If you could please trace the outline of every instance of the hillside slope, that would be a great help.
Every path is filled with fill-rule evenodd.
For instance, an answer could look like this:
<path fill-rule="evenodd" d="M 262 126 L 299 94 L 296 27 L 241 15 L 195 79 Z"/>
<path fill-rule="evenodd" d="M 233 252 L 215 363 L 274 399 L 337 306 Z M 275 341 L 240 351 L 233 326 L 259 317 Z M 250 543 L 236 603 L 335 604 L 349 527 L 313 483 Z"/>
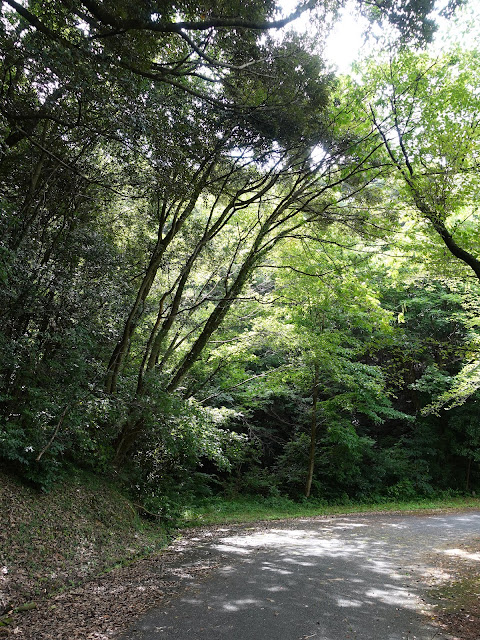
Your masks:
<path fill-rule="evenodd" d="M 0 615 L 11 609 L 57 592 L 101 573 L 117 565 L 148 554 L 165 546 L 167 537 L 160 525 L 141 521 L 131 503 L 113 487 L 100 479 L 83 474 L 77 474 L 57 485 L 48 493 L 43 493 L 22 484 L 4 473 L 0 473 Z"/>

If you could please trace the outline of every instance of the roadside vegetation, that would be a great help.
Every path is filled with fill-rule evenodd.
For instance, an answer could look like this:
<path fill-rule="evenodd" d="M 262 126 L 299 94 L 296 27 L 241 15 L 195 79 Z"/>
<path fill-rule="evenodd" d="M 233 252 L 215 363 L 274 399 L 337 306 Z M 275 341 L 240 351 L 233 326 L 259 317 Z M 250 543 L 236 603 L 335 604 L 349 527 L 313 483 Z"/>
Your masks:
<path fill-rule="evenodd" d="M 419 499 L 407 501 L 385 501 L 361 503 L 355 502 L 348 502 L 328 505 L 316 500 L 297 502 L 284 498 L 256 499 L 252 497 L 234 500 L 220 499 L 215 499 L 198 504 L 193 508 L 184 510 L 181 519 L 181 526 L 199 526 L 213 524 L 238 523 L 243 522 L 322 516 L 359 513 L 400 512 L 475 509 L 480 508 L 480 499 L 473 497 L 467 497 L 439 496 L 428 499 Z"/>
<path fill-rule="evenodd" d="M 0 609 L 3 614 L 16 607 L 47 598 L 117 566 L 130 563 L 165 547 L 170 539 L 167 527 L 157 522 L 153 523 L 140 518 L 133 504 L 110 483 L 78 471 L 72 477 L 63 479 L 48 493 L 40 493 L 37 489 L 27 486 L 4 474 L 0 473 Z"/>

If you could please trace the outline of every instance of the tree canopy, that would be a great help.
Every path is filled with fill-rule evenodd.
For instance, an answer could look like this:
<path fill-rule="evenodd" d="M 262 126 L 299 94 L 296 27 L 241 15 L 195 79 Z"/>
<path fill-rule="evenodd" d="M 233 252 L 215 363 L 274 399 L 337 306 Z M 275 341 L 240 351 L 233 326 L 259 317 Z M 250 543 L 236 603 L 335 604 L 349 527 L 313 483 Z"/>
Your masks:
<path fill-rule="evenodd" d="M 1 7 L 0 162 L 0 349 L 0 455 L 11 470 L 47 489 L 70 464 L 121 475 L 130 487 L 159 508 L 172 492 L 231 491 L 336 498 L 400 497 L 446 490 L 469 490 L 480 482 L 478 416 L 478 300 L 480 272 L 478 234 L 478 52 L 459 47 L 435 56 L 425 46 L 433 35 L 432 2 L 359 2 L 357 9 L 383 25 L 392 42 L 345 77 L 336 77 L 321 54 L 320 44 L 342 5 L 315 1 L 300 3 L 287 16 L 276 2 L 180 4 L 52 0 L 48 2 L 6 0 Z M 301 14 L 308 14 L 316 31 L 308 36 L 289 28 Z"/>

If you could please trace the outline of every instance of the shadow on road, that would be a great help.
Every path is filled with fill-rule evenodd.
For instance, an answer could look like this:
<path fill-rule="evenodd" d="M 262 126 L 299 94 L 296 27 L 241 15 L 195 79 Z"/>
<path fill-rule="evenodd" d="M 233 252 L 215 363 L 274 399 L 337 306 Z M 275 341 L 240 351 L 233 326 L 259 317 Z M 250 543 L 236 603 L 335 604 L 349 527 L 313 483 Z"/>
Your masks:
<path fill-rule="evenodd" d="M 172 570 L 182 583 L 179 592 L 163 608 L 151 612 L 124 636 L 124 640 L 144 640 L 180 638 L 203 640 L 291 640 L 313 638 L 320 640 L 439 640 L 447 637 L 428 623 L 429 606 L 422 598 L 425 592 L 424 582 L 436 569 L 424 560 L 435 550 L 441 553 L 452 551 L 460 540 L 480 531 L 480 513 L 451 516 L 358 516 L 330 519 L 306 519 L 238 533 L 217 534 L 211 541 L 202 540 L 194 549 L 187 551 L 182 566 Z M 198 577 L 197 570 L 208 566 L 212 568 L 208 576 Z"/>

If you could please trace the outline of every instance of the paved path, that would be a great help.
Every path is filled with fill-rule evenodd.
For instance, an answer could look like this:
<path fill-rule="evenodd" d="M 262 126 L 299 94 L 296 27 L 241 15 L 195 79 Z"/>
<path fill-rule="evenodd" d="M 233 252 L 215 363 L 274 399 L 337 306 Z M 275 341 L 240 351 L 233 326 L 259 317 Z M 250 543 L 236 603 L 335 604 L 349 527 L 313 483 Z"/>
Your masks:
<path fill-rule="evenodd" d="M 449 638 L 429 623 L 426 584 L 435 579 L 436 559 L 446 553 L 459 553 L 456 547 L 480 536 L 480 511 L 426 516 L 402 515 L 366 515 L 297 520 L 232 530 L 227 528 L 188 542 L 183 553 L 182 565 L 170 570 L 170 575 L 178 577 L 179 583 L 172 598 L 162 608 L 151 611 L 122 636 L 123 640 L 305 640 L 440 640 Z"/>

